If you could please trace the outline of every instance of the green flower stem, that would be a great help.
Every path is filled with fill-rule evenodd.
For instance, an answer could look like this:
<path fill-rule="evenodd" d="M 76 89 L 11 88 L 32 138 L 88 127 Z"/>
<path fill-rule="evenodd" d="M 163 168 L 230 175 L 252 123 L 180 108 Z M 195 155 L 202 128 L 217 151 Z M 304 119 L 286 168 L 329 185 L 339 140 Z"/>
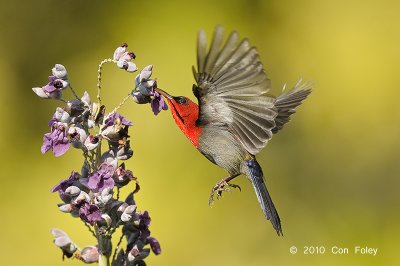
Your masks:
<path fill-rule="evenodd" d="M 99 258 L 99 266 L 107 266 L 111 265 L 109 263 L 109 258 L 105 255 L 100 255 Z"/>

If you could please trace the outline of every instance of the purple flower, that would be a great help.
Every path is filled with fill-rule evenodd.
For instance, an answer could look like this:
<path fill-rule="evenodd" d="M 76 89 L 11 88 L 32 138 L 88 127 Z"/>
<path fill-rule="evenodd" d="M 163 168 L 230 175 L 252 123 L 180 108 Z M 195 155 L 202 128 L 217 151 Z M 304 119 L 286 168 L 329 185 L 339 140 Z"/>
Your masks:
<path fill-rule="evenodd" d="M 148 95 L 144 95 L 139 91 L 132 91 L 131 93 L 133 101 L 137 103 L 138 104 L 143 104 L 150 103 L 151 101 L 151 97 Z"/>
<path fill-rule="evenodd" d="M 84 203 L 82 207 L 79 210 L 79 215 L 82 220 L 91 224 L 92 226 L 94 223 L 102 220 L 101 213 L 101 212 L 97 206 L 92 204 Z"/>
<path fill-rule="evenodd" d="M 65 179 L 58 183 L 51 191 L 51 192 L 55 192 L 57 191 L 60 193 L 64 193 L 66 189 L 74 184 L 74 182 L 78 180 L 80 176 L 78 172 L 72 171 L 71 174 L 68 179 Z"/>
<path fill-rule="evenodd" d="M 161 249 L 160 244 L 155 238 L 151 237 L 147 237 L 147 242 L 149 243 L 151 248 L 154 253 L 154 254 L 159 255 L 161 253 Z"/>
<path fill-rule="evenodd" d="M 151 219 L 147 211 L 143 211 L 145 212 L 143 214 L 139 214 L 139 222 L 140 238 L 143 239 L 147 239 L 150 235 L 149 227 L 151 220 Z"/>
<path fill-rule="evenodd" d="M 132 126 L 133 124 L 132 122 L 118 113 L 114 113 L 112 114 L 107 116 L 107 117 L 104 122 L 106 126 L 111 126 L 116 124 L 128 126 Z"/>
<path fill-rule="evenodd" d="M 45 98 L 60 99 L 62 95 L 62 90 L 66 88 L 68 85 L 68 81 L 61 79 L 60 79 L 55 76 L 50 76 L 48 77 L 49 81 L 50 82 L 46 85 L 42 87 L 36 87 L 32 89 L 36 94 L 42 98 Z"/>
<path fill-rule="evenodd" d="M 54 122 L 52 125 L 51 133 L 46 133 L 43 138 L 43 143 L 41 148 L 41 152 L 44 154 L 45 153 L 49 150 L 51 149 L 56 157 L 60 156 L 66 152 L 69 148 L 70 144 L 68 139 L 67 136 L 67 128 L 68 130 L 67 124 L 60 122 Z"/>
<path fill-rule="evenodd" d="M 163 110 L 168 110 L 168 106 L 165 102 L 163 96 L 161 96 L 158 92 L 154 90 L 153 93 L 153 97 L 151 101 L 151 107 L 154 114 L 156 115 Z"/>
<path fill-rule="evenodd" d="M 150 101 L 152 110 L 155 115 L 161 112 L 161 110 L 168 110 L 168 106 L 165 102 L 163 97 L 155 90 L 157 87 L 157 79 L 150 79 L 152 74 L 152 70 L 153 66 L 152 65 L 148 65 L 136 76 L 135 81 L 135 90 L 131 93 L 134 101 L 140 104 L 146 103 Z"/>
<path fill-rule="evenodd" d="M 108 163 L 102 163 L 97 170 L 97 171 L 89 175 L 87 186 L 90 189 L 96 192 L 100 192 L 107 188 L 113 188 L 114 186 L 114 181 L 112 177 L 113 177 L 115 169 L 113 165 Z"/>

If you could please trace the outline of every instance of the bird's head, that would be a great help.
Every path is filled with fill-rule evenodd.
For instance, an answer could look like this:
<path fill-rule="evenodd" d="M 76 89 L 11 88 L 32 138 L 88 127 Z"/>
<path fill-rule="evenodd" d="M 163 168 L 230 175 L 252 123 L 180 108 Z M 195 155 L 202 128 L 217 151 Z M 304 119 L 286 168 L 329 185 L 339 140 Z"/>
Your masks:
<path fill-rule="evenodd" d="M 170 107 L 171 112 L 176 123 L 181 130 L 197 148 L 198 144 L 198 139 L 200 132 L 200 128 L 196 127 L 196 122 L 198 118 L 199 112 L 198 105 L 192 101 L 188 98 L 183 96 L 173 96 L 169 94 L 163 90 L 156 88 L 157 92 L 164 96 L 168 103 Z"/>

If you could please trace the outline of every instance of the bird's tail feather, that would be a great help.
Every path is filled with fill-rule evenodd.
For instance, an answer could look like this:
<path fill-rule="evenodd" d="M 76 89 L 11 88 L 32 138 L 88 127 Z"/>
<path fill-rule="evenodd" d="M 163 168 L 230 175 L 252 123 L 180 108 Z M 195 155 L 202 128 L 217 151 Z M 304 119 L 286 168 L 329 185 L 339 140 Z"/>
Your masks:
<path fill-rule="evenodd" d="M 261 168 L 257 161 L 253 158 L 254 159 L 247 160 L 246 163 L 248 167 L 249 171 L 249 176 L 255 190 L 256 196 L 267 219 L 271 221 L 272 224 L 278 235 L 283 235 L 281 226 L 281 222 L 277 211 L 273 203 L 270 195 L 268 191 L 263 177 L 263 173 Z"/>

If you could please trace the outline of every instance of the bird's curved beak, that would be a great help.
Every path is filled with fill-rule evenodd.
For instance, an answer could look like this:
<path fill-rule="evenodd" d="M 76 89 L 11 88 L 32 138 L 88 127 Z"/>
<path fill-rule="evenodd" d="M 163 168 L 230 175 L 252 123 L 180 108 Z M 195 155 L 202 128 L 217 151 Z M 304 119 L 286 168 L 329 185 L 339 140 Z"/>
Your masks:
<path fill-rule="evenodd" d="M 162 95 L 168 99 L 173 99 L 173 96 L 172 96 L 163 90 L 159 88 L 154 89 L 160 94 Z"/>

